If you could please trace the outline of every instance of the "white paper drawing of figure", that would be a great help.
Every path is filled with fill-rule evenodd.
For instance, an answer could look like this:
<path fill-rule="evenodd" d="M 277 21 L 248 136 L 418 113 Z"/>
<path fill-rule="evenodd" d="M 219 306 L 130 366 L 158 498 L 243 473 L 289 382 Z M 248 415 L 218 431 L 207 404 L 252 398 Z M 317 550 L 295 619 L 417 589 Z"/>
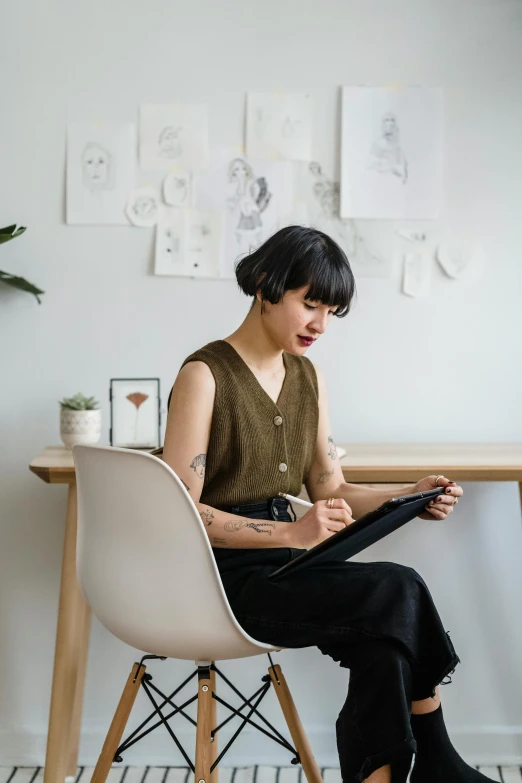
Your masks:
<path fill-rule="evenodd" d="M 159 193 L 153 187 L 145 187 L 131 192 L 128 199 L 126 207 L 126 213 L 131 223 L 136 226 L 141 227 L 148 227 L 153 226 L 162 220 L 163 214 L 163 208 L 160 201 Z"/>
<path fill-rule="evenodd" d="M 166 176 L 163 183 L 163 194 L 165 202 L 170 206 L 179 207 L 186 207 L 191 205 L 191 179 L 189 171 L 182 173 L 171 173 Z"/>
<path fill-rule="evenodd" d="M 125 206 L 128 194 L 135 186 L 136 162 L 135 158 L 136 138 L 135 126 L 129 123 L 119 125 L 70 123 L 67 127 L 66 215 L 66 223 L 71 224 L 92 224 L 129 225 L 125 211 Z"/>
<path fill-rule="evenodd" d="M 181 157 L 183 149 L 182 144 L 182 136 L 183 128 L 180 126 L 176 127 L 168 126 L 163 128 L 158 139 L 158 154 L 162 157 L 166 158 L 170 160 L 175 160 Z"/>
<path fill-rule="evenodd" d="M 341 216 L 345 218 L 414 220 L 438 218 L 442 201 L 442 168 L 443 112 L 442 91 L 436 88 L 408 87 L 393 89 L 348 86 L 342 90 L 341 176 Z"/>
<path fill-rule="evenodd" d="M 272 195 L 269 190 L 267 181 L 265 177 L 256 177 L 251 165 L 242 158 L 234 158 L 228 166 L 228 177 L 232 187 L 232 193 L 228 199 L 229 207 L 236 217 L 237 223 L 235 230 L 239 253 L 246 253 L 261 244 L 263 235 L 263 223 L 262 214 L 268 206 Z"/>
<path fill-rule="evenodd" d="M 380 136 L 373 143 L 366 165 L 366 167 L 384 174 L 390 174 L 399 178 L 404 185 L 408 178 L 408 166 L 405 154 L 401 148 L 399 138 L 399 129 L 397 119 L 393 112 L 386 112 L 382 119 Z"/>
<path fill-rule="evenodd" d="M 365 239 L 355 221 L 342 219 L 340 215 L 340 187 L 339 183 L 328 178 L 324 173 L 321 166 L 318 162 L 311 162 L 301 178 L 301 183 L 297 190 L 301 193 L 307 194 L 307 210 L 311 225 L 332 237 L 345 252 L 353 268 L 355 275 L 361 277 L 389 277 L 391 264 L 374 249 L 371 242 Z"/>
<path fill-rule="evenodd" d="M 201 212 L 216 213 L 223 217 L 223 237 L 221 263 L 221 276 L 228 279 L 235 279 L 234 265 L 239 258 L 261 244 L 280 227 L 280 221 L 293 202 L 294 185 L 293 164 L 286 161 L 251 160 L 230 150 L 222 150 L 214 154 L 211 164 L 206 170 L 194 173 L 192 181 L 192 195 L 195 205 Z"/>
<path fill-rule="evenodd" d="M 248 93 L 247 100 L 246 144 L 247 158 L 252 159 L 281 160 L 311 160 L 312 123 L 311 114 L 311 95 L 304 93 Z"/>
<path fill-rule="evenodd" d="M 85 187 L 92 191 L 97 190 L 110 190 L 113 186 L 113 162 L 111 153 L 99 144 L 90 142 L 86 144 L 82 154 L 81 162 L 83 183 Z"/>
<path fill-rule="evenodd" d="M 172 170 L 176 164 L 182 170 L 204 168 L 208 161 L 208 129 L 207 106 L 196 104 L 173 104 L 140 106 L 140 162 L 143 169 Z"/>

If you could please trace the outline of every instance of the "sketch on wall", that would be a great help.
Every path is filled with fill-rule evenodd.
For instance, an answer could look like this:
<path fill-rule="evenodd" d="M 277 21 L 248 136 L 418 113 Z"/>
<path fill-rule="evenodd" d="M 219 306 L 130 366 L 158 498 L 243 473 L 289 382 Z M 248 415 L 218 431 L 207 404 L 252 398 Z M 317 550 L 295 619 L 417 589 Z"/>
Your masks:
<path fill-rule="evenodd" d="M 185 263 L 185 215 L 183 210 L 171 208 L 165 210 L 163 220 L 157 224 L 155 242 L 155 257 L 154 274 L 159 275 L 173 275 L 178 276 L 187 274 L 187 267 Z"/>
<path fill-rule="evenodd" d="M 443 239 L 438 245 L 435 254 L 437 261 L 448 277 L 455 279 L 466 277 L 472 279 L 477 276 L 478 272 L 485 267 L 485 252 L 479 243 L 467 240 L 457 239 Z"/>
<path fill-rule="evenodd" d="M 180 207 L 191 207 L 191 177 L 190 172 L 184 172 L 174 173 L 172 172 L 165 177 L 163 184 L 163 196 L 165 201 L 169 206 Z"/>
<path fill-rule="evenodd" d="M 294 191 L 296 195 L 295 222 L 307 224 L 331 236 L 345 252 L 356 277 L 389 277 L 391 270 L 390 257 L 380 252 L 375 243 L 364 236 L 359 225 L 354 220 L 347 220 L 340 217 L 340 184 L 326 176 L 320 163 L 314 162 L 294 164 L 297 179 Z"/>
<path fill-rule="evenodd" d="M 222 222 L 219 215 L 211 213 L 203 213 L 194 209 L 182 209 L 170 208 L 165 211 L 164 219 L 156 227 L 155 264 L 154 270 L 156 275 L 163 275 L 197 277 L 218 277 L 222 237 Z"/>
<path fill-rule="evenodd" d="M 246 151 L 249 158 L 264 158 L 270 160 L 311 160 L 312 127 L 311 112 L 311 95 L 303 93 L 247 93 Z"/>
<path fill-rule="evenodd" d="M 66 216 L 66 223 L 71 224 L 104 224 L 129 225 L 124 211 L 128 193 L 135 186 L 135 148 L 136 144 L 135 127 L 131 124 L 111 125 L 71 123 L 67 126 Z"/>
<path fill-rule="evenodd" d="M 412 297 L 423 296 L 428 296 L 430 292 L 430 277 L 431 259 L 427 254 L 417 251 L 404 253 L 403 260 L 403 276 L 402 289 L 403 293 Z"/>
<path fill-rule="evenodd" d="M 169 104 L 161 105 L 149 104 L 140 107 L 140 165 L 146 169 L 178 171 L 204 167 L 208 159 L 208 122 L 206 105 L 190 104 Z"/>
<path fill-rule="evenodd" d="M 375 87 L 350 87 L 343 87 L 342 101 L 341 184 L 341 216 L 348 218 L 401 219 L 432 219 L 438 217 L 441 203 L 442 171 L 442 92 L 435 88 L 408 87 L 394 90 Z"/>
<path fill-rule="evenodd" d="M 221 276 L 234 279 L 234 265 L 238 258 L 250 252 L 256 248 L 280 227 L 281 217 L 293 197 L 293 180 L 291 164 L 286 162 L 251 161 L 245 157 L 234 156 L 229 153 L 222 153 L 215 157 L 208 170 L 196 174 L 194 188 L 196 205 L 203 211 L 223 213 L 224 242 L 221 263 Z"/>
<path fill-rule="evenodd" d="M 162 220 L 164 207 L 162 205 L 159 192 L 154 187 L 144 187 L 131 191 L 128 197 L 126 207 L 126 214 L 132 224 L 140 228 L 150 227 L 155 225 Z"/>

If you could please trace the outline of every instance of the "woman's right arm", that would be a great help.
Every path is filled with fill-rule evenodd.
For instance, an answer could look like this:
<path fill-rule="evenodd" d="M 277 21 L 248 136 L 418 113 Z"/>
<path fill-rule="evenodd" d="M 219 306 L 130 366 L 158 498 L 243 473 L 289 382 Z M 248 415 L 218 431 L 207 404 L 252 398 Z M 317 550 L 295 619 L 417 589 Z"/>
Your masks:
<path fill-rule="evenodd" d="M 199 502 L 204 482 L 206 457 L 210 435 L 215 394 L 215 380 L 208 365 L 199 361 L 193 361 L 186 364 L 180 371 L 175 381 L 168 413 L 163 453 L 163 460 L 173 469 L 185 486 L 198 509 L 212 546 L 227 548 L 260 548 L 294 546 L 289 541 L 290 523 L 267 520 L 258 520 L 228 513 Z"/>

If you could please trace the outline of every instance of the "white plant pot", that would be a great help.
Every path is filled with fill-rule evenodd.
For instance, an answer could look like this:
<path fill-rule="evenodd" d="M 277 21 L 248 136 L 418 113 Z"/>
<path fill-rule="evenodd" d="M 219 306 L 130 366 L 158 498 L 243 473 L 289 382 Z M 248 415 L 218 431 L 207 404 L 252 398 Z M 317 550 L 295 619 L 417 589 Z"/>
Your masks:
<path fill-rule="evenodd" d="M 94 444 L 99 442 L 101 434 L 101 410 L 81 410 L 79 411 L 61 408 L 60 413 L 60 432 L 61 438 L 66 447 L 70 449 L 76 444 Z"/>

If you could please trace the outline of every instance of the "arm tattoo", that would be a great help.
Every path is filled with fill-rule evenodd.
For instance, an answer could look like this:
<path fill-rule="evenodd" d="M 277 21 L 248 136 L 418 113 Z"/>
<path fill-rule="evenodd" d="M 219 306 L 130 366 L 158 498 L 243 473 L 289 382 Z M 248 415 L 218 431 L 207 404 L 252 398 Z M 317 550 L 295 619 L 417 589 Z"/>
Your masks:
<path fill-rule="evenodd" d="M 211 543 L 217 546 L 221 546 L 226 547 L 227 543 L 225 539 L 213 537 Z"/>
<path fill-rule="evenodd" d="M 203 480 L 205 471 L 206 463 L 206 454 L 198 454 L 191 462 L 190 466 L 199 477 Z"/>
<path fill-rule="evenodd" d="M 213 518 L 214 520 L 214 515 L 211 509 L 206 509 L 204 510 L 199 512 L 203 522 L 205 526 L 209 527 L 212 523 Z"/>
<path fill-rule="evenodd" d="M 334 460 L 337 458 L 337 453 L 335 445 L 332 437 L 330 436 L 329 435 L 328 440 L 329 449 L 328 453 L 331 459 Z"/>
<path fill-rule="evenodd" d="M 245 527 L 252 529 L 259 533 L 266 533 L 271 535 L 271 530 L 261 528 L 270 528 L 275 529 L 275 524 L 268 522 L 250 522 L 244 519 L 239 519 L 237 520 L 229 520 L 224 525 L 224 529 L 228 532 L 237 532 Z"/>
<path fill-rule="evenodd" d="M 334 472 L 333 468 L 332 470 L 328 470 L 321 474 L 319 476 L 316 482 L 317 485 L 326 483 L 334 473 Z"/>

